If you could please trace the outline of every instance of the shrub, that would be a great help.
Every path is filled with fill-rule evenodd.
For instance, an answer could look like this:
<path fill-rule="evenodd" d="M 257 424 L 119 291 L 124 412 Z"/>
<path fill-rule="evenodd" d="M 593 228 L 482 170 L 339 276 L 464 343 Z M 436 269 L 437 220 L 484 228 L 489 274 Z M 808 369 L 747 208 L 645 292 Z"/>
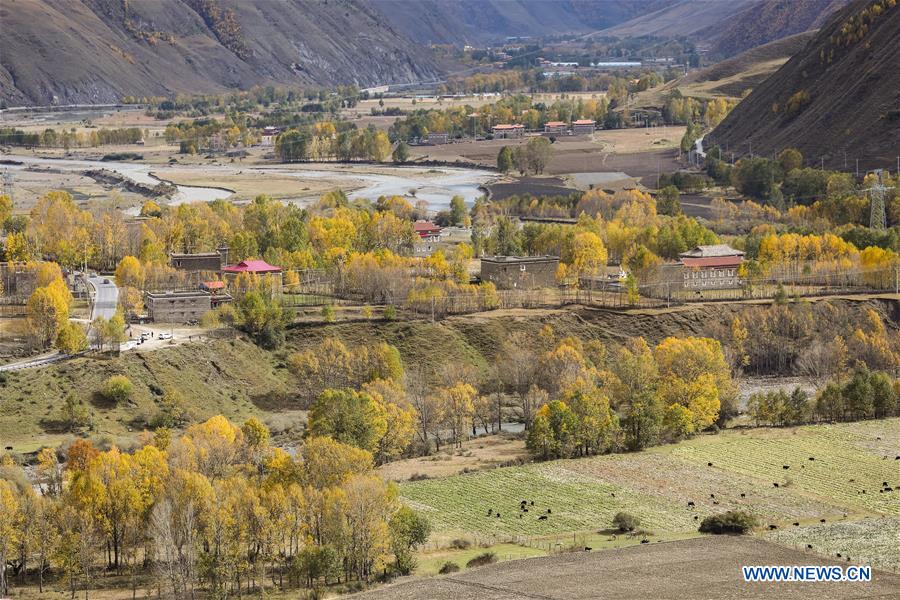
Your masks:
<path fill-rule="evenodd" d="M 438 572 L 440 574 L 445 574 L 454 573 L 460 571 L 459 565 L 451 561 L 448 561 L 441 566 Z"/>
<path fill-rule="evenodd" d="M 724 534 L 743 534 L 747 532 L 758 525 L 757 519 L 752 515 L 743 511 L 732 510 L 718 515 L 712 515 L 705 518 L 701 523 L 699 531 L 703 533 Z"/>
<path fill-rule="evenodd" d="M 466 567 L 469 568 L 483 566 L 497 562 L 497 558 L 495 552 L 485 552 L 473 558 L 466 563 Z"/>
<path fill-rule="evenodd" d="M 104 385 L 101 393 L 106 400 L 117 404 L 125 401 L 129 399 L 132 392 L 133 386 L 129 379 L 122 375 L 115 375 L 108 378 Z"/>
<path fill-rule="evenodd" d="M 383 318 L 388 321 L 392 321 L 396 320 L 397 316 L 397 312 L 395 306 L 389 305 L 384 308 L 383 314 Z"/>
<path fill-rule="evenodd" d="M 613 526 L 617 528 L 622 532 L 633 531 L 640 525 L 640 519 L 626 512 L 619 512 L 614 517 L 612 521 Z"/>
<path fill-rule="evenodd" d="M 467 540 L 460 538 L 458 538 L 451 541 L 450 546 L 451 548 L 459 550 L 463 550 L 467 549 L 471 547 L 471 543 Z"/>

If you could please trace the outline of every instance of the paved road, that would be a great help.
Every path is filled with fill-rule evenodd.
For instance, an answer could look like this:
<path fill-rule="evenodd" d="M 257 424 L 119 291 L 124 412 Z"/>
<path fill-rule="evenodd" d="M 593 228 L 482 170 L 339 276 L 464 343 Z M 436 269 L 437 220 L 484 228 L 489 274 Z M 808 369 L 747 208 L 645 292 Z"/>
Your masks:
<path fill-rule="evenodd" d="M 37 367 L 42 367 L 70 357 L 69 355 L 54 351 L 54 352 L 45 354 L 25 360 L 0 366 L 0 372 L 7 371 L 13 371 Z"/>
<path fill-rule="evenodd" d="M 112 279 L 101 277 L 88 277 L 87 282 L 94 288 L 95 292 L 91 308 L 91 321 L 101 316 L 108 320 L 115 315 L 118 303 L 118 289 Z"/>

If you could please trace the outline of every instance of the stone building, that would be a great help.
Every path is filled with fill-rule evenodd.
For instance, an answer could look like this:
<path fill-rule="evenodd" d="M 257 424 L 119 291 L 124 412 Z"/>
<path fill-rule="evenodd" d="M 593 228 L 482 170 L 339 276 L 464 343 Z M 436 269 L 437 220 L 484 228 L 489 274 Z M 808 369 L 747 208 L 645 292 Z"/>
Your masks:
<path fill-rule="evenodd" d="M 145 293 L 145 305 L 149 316 L 152 321 L 166 323 L 183 323 L 191 321 L 199 321 L 212 307 L 211 294 L 201 290 L 188 291 L 150 292 Z"/>
<path fill-rule="evenodd" d="M 494 256 L 481 258 L 481 280 L 487 282 L 493 282 L 498 289 L 530 289 L 552 287 L 556 286 L 556 274 L 559 263 L 559 257 L 549 256 Z"/>
<path fill-rule="evenodd" d="M 172 267 L 178 270 L 194 272 L 204 271 L 209 272 L 219 272 L 228 260 L 228 252 L 229 250 L 227 246 L 220 246 L 215 252 L 191 253 L 170 253 L 170 263 Z"/>

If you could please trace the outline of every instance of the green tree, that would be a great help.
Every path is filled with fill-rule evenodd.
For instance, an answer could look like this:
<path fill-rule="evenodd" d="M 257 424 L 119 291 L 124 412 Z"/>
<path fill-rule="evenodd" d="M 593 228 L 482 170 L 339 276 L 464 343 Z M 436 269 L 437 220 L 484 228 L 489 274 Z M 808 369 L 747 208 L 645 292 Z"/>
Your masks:
<path fill-rule="evenodd" d="M 392 156 L 393 161 L 399 164 L 406 163 L 409 159 L 410 153 L 408 144 L 404 141 L 400 141 L 397 145 L 393 151 Z"/>
<path fill-rule="evenodd" d="M 378 443 L 383 437 L 387 429 L 387 419 L 384 408 L 367 393 L 347 389 L 343 390 L 334 390 L 330 389 L 323 392 L 314 403 L 310 410 L 308 420 L 308 429 L 311 436 L 327 436 L 339 442 L 372 452 L 376 450 Z"/>
<path fill-rule="evenodd" d="M 467 210 L 463 197 L 455 195 L 451 198 L 450 205 L 450 220 L 453 225 L 462 225 L 465 219 Z"/>
<path fill-rule="evenodd" d="M 113 375 L 107 379 L 103 386 L 101 393 L 105 399 L 115 404 L 119 404 L 128 400 L 132 394 L 133 386 L 130 380 L 125 375 Z"/>
<path fill-rule="evenodd" d="M 677 216 L 682 214 L 682 210 L 679 199 L 680 193 L 677 187 L 673 185 L 669 185 L 662 188 L 657 195 L 657 209 L 659 214 L 671 216 Z"/>
<path fill-rule="evenodd" d="M 508 146 L 503 146 L 500 150 L 497 157 L 497 167 L 499 171 L 505 174 L 510 172 L 515 167 L 513 150 Z"/>
<path fill-rule="evenodd" d="M 427 541 L 431 531 L 431 525 L 428 519 L 408 507 L 403 506 L 394 513 L 389 522 L 391 537 L 391 545 L 395 559 L 394 567 L 400 575 L 409 575 L 416 567 L 415 550 Z"/>
<path fill-rule="evenodd" d="M 305 132 L 292 129 L 279 135 L 276 140 L 275 147 L 276 154 L 282 162 L 296 162 L 306 160 L 308 156 L 309 135 Z"/>
<path fill-rule="evenodd" d="M 273 349 L 279 347 L 284 341 L 284 332 L 290 316 L 270 293 L 253 290 L 244 295 L 237 304 L 235 316 L 235 324 L 253 337 L 255 342 L 260 346 L 267 349 Z"/>

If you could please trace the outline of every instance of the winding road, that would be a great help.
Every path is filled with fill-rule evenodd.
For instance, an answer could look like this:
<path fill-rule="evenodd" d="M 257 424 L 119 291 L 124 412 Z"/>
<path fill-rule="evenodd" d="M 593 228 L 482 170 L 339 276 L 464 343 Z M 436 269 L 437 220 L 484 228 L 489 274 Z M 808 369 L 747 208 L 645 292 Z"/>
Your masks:
<path fill-rule="evenodd" d="M 97 276 L 95 277 L 86 277 L 86 281 L 95 291 L 92 299 L 91 308 L 91 319 L 92 323 L 97 317 L 102 317 L 108 320 L 115 315 L 118 303 L 118 289 L 115 283 L 111 280 L 107 278 Z"/>

